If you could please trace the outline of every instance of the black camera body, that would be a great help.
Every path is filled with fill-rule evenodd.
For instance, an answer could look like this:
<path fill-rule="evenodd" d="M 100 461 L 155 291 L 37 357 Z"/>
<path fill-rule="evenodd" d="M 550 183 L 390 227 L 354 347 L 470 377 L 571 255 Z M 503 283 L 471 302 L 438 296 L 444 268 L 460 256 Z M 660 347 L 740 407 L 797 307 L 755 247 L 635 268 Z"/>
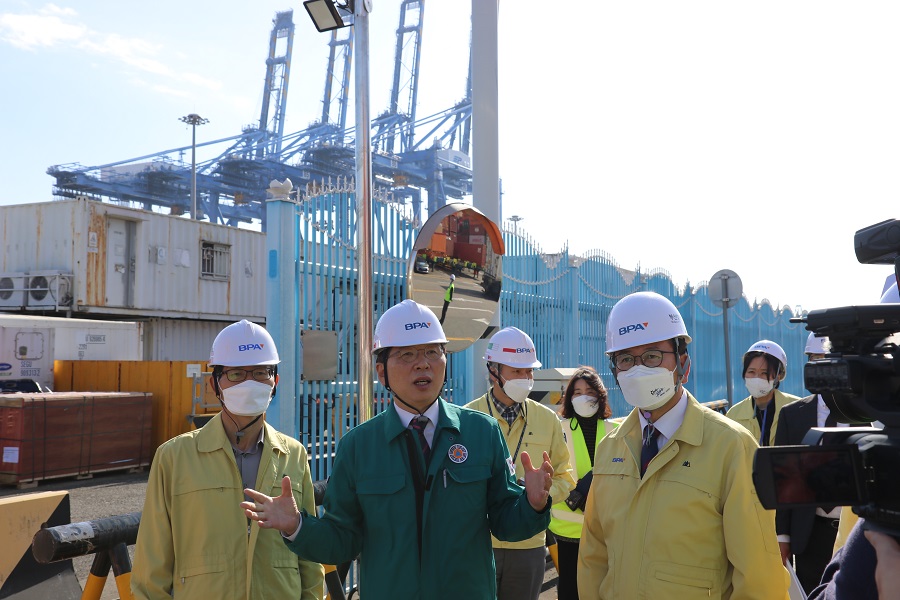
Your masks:
<path fill-rule="evenodd" d="M 830 507 L 848 505 L 871 526 L 900 537 L 900 334 L 900 304 L 877 304 L 815 310 L 791 321 L 806 323 L 806 330 L 829 338 L 832 350 L 822 359 L 808 362 L 804 368 L 805 387 L 812 393 L 820 395 L 838 421 L 855 425 L 866 425 L 878 420 L 884 428 L 864 427 L 813 428 L 806 435 L 801 446 L 764 447 L 758 450 L 754 461 L 753 478 L 761 502 L 766 509 L 781 509 L 808 506 Z M 896 272 L 900 272 L 900 221 L 889 220 L 858 231 L 854 241 L 859 262 L 894 263 Z"/>

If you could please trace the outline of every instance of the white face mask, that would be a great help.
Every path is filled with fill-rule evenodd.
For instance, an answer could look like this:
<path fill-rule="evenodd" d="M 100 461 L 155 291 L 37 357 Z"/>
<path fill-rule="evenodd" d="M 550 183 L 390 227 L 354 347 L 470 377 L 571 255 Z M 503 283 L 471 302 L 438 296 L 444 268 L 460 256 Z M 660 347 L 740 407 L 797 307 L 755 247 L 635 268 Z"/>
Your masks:
<path fill-rule="evenodd" d="M 618 384 L 627 402 L 638 409 L 647 410 L 654 410 L 662 406 L 673 397 L 676 386 L 674 381 L 673 372 L 661 367 L 650 368 L 643 365 L 636 365 L 628 370 L 617 374 Z"/>
<path fill-rule="evenodd" d="M 517 403 L 524 403 L 533 387 L 533 379 L 512 379 L 505 382 L 502 387 L 503 391 L 513 400 Z"/>
<path fill-rule="evenodd" d="M 586 418 L 594 416 L 599 410 L 599 400 L 589 395 L 574 396 L 571 401 L 573 406 L 573 408 L 578 415 Z"/>
<path fill-rule="evenodd" d="M 769 394 L 774 388 L 775 382 L 774 378 L 772 381 L 761 378 L 745 378 L 745 384 L 748 391 L 753 398 L 759 399 Z"/>
<path fill-rule="evenodd" d="M 236 385 L 221 390 L 223 402 L 228 411 L 235 415 L 244 416 L 256 416 L 265 412 L 271 400 L 273 387 L 263 382 L 248 379 Z"/>

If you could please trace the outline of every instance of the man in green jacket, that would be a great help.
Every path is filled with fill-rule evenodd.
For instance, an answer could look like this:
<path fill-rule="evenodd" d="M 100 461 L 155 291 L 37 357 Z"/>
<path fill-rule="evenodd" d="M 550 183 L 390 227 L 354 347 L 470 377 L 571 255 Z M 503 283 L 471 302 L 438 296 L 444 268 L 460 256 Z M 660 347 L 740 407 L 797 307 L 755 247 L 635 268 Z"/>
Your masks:
<path fill-rule="evenodd" d="M 305 559 L 336 565 L 360 556 L 360 597 L 389 600 L 458 598 L 494 600 L 496 596 L 491 536 L 513 541 L 526 539 L 545 529 L 549 522 L 552 467 L 545 452 L 540 468 L 534 468 L 527 453 L 523 453 L 525 489 L 516 484 L 512 462 L 496 421 L 481 413 L 449 404 L 440 398 L 446 367 L 445 345 L 447 340 L 435 314 L 428 308 L 408 299 L 384 312 L 375 329 L 374 342 L 378 378 L 393 395 L 393 406 L 348 432 L 340 442 L 325 497 L 323 518 L 299 511 L 289 491 L 290 479 L 284 478 L 282 496 L 273 498 L 253 490 L 245 490 L 254 501 L 241 504 L 247 515 L 264 529 L 279 529 L 291 549 Z"/>

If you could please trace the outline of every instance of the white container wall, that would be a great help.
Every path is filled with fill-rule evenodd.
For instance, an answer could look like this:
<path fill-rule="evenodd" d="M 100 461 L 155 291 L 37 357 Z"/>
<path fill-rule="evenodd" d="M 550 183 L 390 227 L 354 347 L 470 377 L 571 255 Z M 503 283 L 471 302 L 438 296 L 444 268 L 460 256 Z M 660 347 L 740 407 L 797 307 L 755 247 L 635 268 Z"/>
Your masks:
<path fill-rule="evenodd" d="M 53 389 L 53 360 L 141 360 L 143 356 L 143 323 L 19 315 L 0 314 L 0 378 L 24 378 L 33 379 L 45 386 Z"/>
<path fill-rule="evenodd" d="M 155 213 L 80 198 L 75 200 L 33 204 L 0 206 L 0 310 L 27 310 L 38 306 L 23 304 L 30 297 L 34 303 L 39 295 L 47 298 L 48 292 L 34 287 L 34 278 L 23 277 L 27 273 L 40 272 L 47 281 L 51 297 L 55 293 L 53 273 L 71 275 L 71 282 L 62 277 L 65 298 L 72 313 L 88 313 L 136 318 L 159 317 L 215 320 L 249 318 L 262 323 L 265 319 L 265 233 Z"/>
<path fill-rule="evenodd" d="M 144 323 L 144 356 L 146 360 L 161 361 L 192 361 L 203 362 L 208 361 L 212 343 L 219 332 L 234 321 L 225 322 L 194 320 L 151 319 Z"/>

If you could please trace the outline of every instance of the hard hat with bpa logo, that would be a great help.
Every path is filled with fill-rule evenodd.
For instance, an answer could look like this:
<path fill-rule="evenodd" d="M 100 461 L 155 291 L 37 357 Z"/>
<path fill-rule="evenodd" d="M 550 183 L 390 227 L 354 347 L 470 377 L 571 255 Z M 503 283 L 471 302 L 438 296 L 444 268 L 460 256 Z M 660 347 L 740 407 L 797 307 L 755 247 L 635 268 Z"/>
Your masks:
<path fill-rule="evenodd" d="M 424 344 L 446 343 L 448 342 L 438 318 L 428 307 L 417 303 L 411 299 L 407 299 L 388 309 L 379 319 L 375 328 L 372 351 L 376 352 L 384 348 L 414 346 Z"/>
<path fill-rule="evenodd" d="M 494 362 L 517 368 L 538 368 L 542 365 L 537 359 L 535 346 L 531 338 L 524 332 L 514 327 L 506 327 L 493 335 L 489 341 L 483 359 L 490 362 Z"/>
<path fill-rule="evenodd" d="M 276 346 L 270 334 L 261 326 L 245 319 L 226 327 L 217 335 L 212 345 L 209 363 L 210 366 L 232 367 L 237 366 L 272 365 L 280 363 Z"/>
<path fill-rule="evenodd" d="M 750 348 L 745 352 L 744 357 L 749 353 L 756 352 L 764 353 L 774 357 L 782 364 L 783 372 L 786 372 L 787 362 L 786 353 L 780 345 L 770 340 L 761 340 L 750 346 Z"/>
<path fill-rule="evenodd" d="M 679 312 L 673 303 L 663 296 L 654 292 L 635 292 L 619 300 L 613 307 L 607 320 L 606 345 L 606 353 L 610 355 L 618 351 L 676 338 L 681 338 L 686 343 L 690 343 L 691 339 Z"/>
<path fill-rule="evenodd" d="M 806 343 L 804 353 L 808 355 L 811 354 L 827 354 L 830 350 L 830 342 L 828 336 L 820 337 L 816 337 L 814 332 L 810 332 Z"/>

